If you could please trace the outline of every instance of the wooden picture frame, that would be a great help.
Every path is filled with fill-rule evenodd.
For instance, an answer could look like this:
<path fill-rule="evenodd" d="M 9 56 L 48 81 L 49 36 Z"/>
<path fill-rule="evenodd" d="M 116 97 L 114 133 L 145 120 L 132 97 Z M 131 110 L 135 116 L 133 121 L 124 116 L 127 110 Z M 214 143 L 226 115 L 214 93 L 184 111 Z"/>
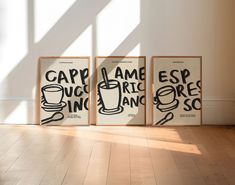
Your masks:
<path fill-rule="evenodd" d="M 202 125 L 202 56 L 153 56 L 151 60 L 152 76 L 152 94 L 153 98 L 152 103 L 153 109 L 153 126 L 168 125 L 166 126 L 189 125 Z"/>
<path fill-rule="evenodd" d="M 96 73 L 95 71 L 96 97 L 95 96 L 96 103 L 96 125 L 146 125 L 146 60 L 146 56 L 99 56 L 95 58 Z M 127 105 L 130 100 L 135 102 L 135 103 Z M 133 90 L 136 86 L 136 83 L 138 83 L 138 89 Z M 131 90 L 128 90 L 130 84 L 133 85 Z M 122 75 L 126 72 L 126 80 Z M 127 70 L 132 67 L 132 73 Z M 130 79 L 127 79 L 129 74 Z M 104 95 L 106 96 L 101 96 L 101 94 Z M 137 76 L 138 76 L 139 74 L 139 80 Z"/>
<path fill-rule="evenodd" d="M 90 57 L 64 57 L 51 56 L 47 57 L 39 57 L 39 84 L 38 93 L 40 101 L 39 102 L 39 115 L 40 125 L 56 125 L 65 126 L 90 125 L 90 117 L 89 113 L 90 101 Z"/>

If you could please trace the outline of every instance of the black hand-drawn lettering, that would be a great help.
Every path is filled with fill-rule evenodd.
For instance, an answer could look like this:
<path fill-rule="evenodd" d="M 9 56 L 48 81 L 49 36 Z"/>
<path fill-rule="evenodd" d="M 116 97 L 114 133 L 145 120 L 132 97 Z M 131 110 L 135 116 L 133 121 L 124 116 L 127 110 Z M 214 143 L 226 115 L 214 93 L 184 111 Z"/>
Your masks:
<path fill-rule="evenodd" d="M 51 79 L 51 75 L 49 74 L 54 73 L 56 74 L 56 71 L 52 70 L 50 70 L 46 72 L 45 76 L 46 80 L 50 82 L 54 82 L 56 79 L 55 75 L 54 77 L 53 75 Z"/>
<path fill-rule="evenodd" d="M 115 78 L 126 79 L 124 80 L 132 79 L 139 80 L 137 79 L 142 80 L 144 80 L 145 76 L 145 67 L 142 67 L 137 70 L 138 69 L 132 69 L 134 70 L 130 71 L 126 69 L 125 69 L 123 73 L 123 70 L 119 67 L 117 67 L 116 70 L 115 74 Z"/>
<path fill-rule="evenodd" d="M 88 77 L 88 68 L 84 68 L 86 69 L 80 69 L 79 71 L 76 69 L 69 69 L 68 72 L 69 75 L 67 76 L 65 72 L 66 71 L 58 71 L 50 70 L 46 72 L 45 77 L 48 82 L 54 82 L 60 84 L 63 82 L 63 83 L 67 83 L 76 84 L 76 80 L 78 80 L 80 79 L 82 84 L 85 85 L 86 85 L 86 81 Z"/>
<path fill-rule="evenodd" d="M 194 82 L 191 82 L 187 84 L 188 95 L 191 96 L 198 96 L 199 95 L 197 90 L 197 86 L 196 88 Z"/>
<path fill-rule="evenodd" d="M 174 69 L 168 72 L 164 70 L 165 71 L 160 71 L 158 72 L 158 76 L 159 82 L 164 83 L 169 81 L 169 82 L 173 84 L 177 84 L 183 82 L 181 83 L 186 84 L 187 82 L 187 80 L 190 75 L 190 71 L 188 69 L 178 70 Z"/>
<path fill-rule="evenodd" d="M 192 106 L 194 110 L 201 110 L 201 99 L 200 98 L 196 98 L 192 100 Z"/>
<path fill-rule="evenodd" d="M 168 81 L 167 78 L 166 71 L 160 71 L 158 74 L 160 75 L 158 77 L 160 82 L 163 83 Z"/>
<path fill-rule="evenodd" d="M 65 96 L 70 97 L 74 96 L 76 97 L 80 97 L 84 95 L 85 93 L 88 94 L 88 85 L 83 85 L 85 86 L 76 86 L 64 87 L 64 92 Z"/>
<path fill-rule="evenodd" d="M 83 85 L 86 85 L 86 81 L 88 78 L 89 73 L 88 72 L 88 68 L 84 68 L 86 69 L 80 70 L 81 81 Z"/>
<path fill-rule="evenodd" d="M 127 98 L 128 97 L 123 97 L 122 104 L 123 106 L 127 105 L 131 107 L 131 108 L 136 107 L 140 106 L 138 105 L 140 104 L 144 105 L 144 96 L 135 96 L 137 97 L 133 97 Z"/>
<path fill-rule="evenodd" d="M 88 98 L 79 98 L 78 100 L 74 101 L 68 100 L 68 110 L 70 113 L 74 112 L 78 112 L 84 110 L 82 109 L 88 110 Z"/>
<path fill-rule="evenodd" d="M 184 93 L 185 90 L 184 85 L 180 84 L 176 86 L 176 90 L 177 94 L 178 97 L 182 97 L 180 96 L 187 98 L 187 95 L 185 91 Z"/>
<path fill-rule="evenodd" d="M 175 77 L 175 72 L 176 74 L 179 73 L 179 70 L 172 70 L 170 73 L 170 74 L 172 78 L 168 80 L 173 84 L 176 84 L 180 82 L 179 78 L 176 76 Z"/>
<path fill-rule="evenodd" d="M 72 84 L 75 84 L 75 78 L 78 74 L 78 71 L 75 69 L 70 69 L 69 72 L 71 79 Z"/>
<path fill-rule="evenodd" d="M 129 84 L 126 80 L 124 83 L 123 81 L 123 85 L 122 88 L 123 86 L 122 90 L 124 90 L 121 92 L 126 93 L 130 94 L 130 92 L 128 88 Z"/>
<path fill-rule="evenodd" d="M 199 90 L 198 93 L 201 93 L 201 80 L 199 80 L 196 82 L 196 86 L 197 86 Z"/>
<path fill-rule="evenodd" d="M 185 85 L 187 83 L 186 80 L 190 75 L 190 71 L 187 69 L 183 69 L 185 70 L 181 70 L 182 81 Z"/>
<path fill-rule="evenodd" d="M 145 90 L 144 87 L 143 83 L 140 82 L 136 83 L 138 82 L 131 82 L 125 81 L 123 82 L 122 83 L 122 93 L 126 94 L 125 93 L 131 94 L 138 93 L 140 92 L 138 91 L 143 91 Z"/>

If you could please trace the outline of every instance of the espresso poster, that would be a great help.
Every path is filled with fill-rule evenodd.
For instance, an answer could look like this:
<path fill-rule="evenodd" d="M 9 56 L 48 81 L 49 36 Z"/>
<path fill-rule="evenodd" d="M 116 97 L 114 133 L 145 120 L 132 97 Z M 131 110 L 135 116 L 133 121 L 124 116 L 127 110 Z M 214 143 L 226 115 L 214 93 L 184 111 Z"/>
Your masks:
<path fill-rule="evenodd" d="M 201 125 L 201 57 L 153 57 L 152 61 L 153 63 L 153 125 Z"/>
<path fill-rule="evenodd" d="M 40 115 L 41 125 L 88 125 L 89 91 L 89 58 L 85 57 L 78 58 L 78 57 L 43 57 L 39 59 L 40 63 Z"/>
<path fill-rule="evenodd" d="M 145 57 L 96 57 L 97 81 L 96 91 L 97 95 L 96 97 L 97 102 L 96 117 L 97 125 L 145 125 Z"/>

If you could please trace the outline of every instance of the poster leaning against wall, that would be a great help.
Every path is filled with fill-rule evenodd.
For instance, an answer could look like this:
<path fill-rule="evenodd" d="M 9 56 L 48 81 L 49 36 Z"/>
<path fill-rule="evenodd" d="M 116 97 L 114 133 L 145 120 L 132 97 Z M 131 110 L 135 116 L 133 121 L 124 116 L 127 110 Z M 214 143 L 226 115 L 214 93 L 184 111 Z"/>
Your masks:
<path fill-rule="evenodd" d="M 96 99 L 97 103 L 96 110 L 96 125 L 145 125 L 146 116 L 145 113 L 145 57 L 136 57 L 114 56 L 115 57 L 109 56 L 111 57 L 96 57 L 96 78 L 97 82 L 96 87 Z"/>
<path fill-rule="evenodd" d="M 200 125 L 202 117 L 201 112 L 201 106 L 202 96 L 201 67 L 202 57 L 198 56 L 170 56 L 172 57 L 164 56 L 160 56 L 156 57 L 152 57 L 152 64 L 153 82 L 152 86 L 153 98 L 153 125 Z"/>
<path fill-rule="evenodd" d="M 39 74 L 40 106 L 40 125 L 89 125 L 89 116 L 88 112 L 89 104 L 89 57 L 41 57 L 39 60 Z"/>

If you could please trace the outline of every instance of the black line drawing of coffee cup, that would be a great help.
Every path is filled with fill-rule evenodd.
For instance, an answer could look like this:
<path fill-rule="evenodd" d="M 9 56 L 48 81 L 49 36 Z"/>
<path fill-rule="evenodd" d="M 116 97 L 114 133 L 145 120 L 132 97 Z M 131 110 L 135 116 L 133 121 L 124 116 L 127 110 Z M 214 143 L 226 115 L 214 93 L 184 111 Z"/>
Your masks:
<path fill-rule="evenodd" d="M 109 115 L 118 114 L 122 112 L 123 111 L 123 107 L 120 105 L 122 96 L 121 95 L 121 89 L 120 82 L 116 80 L 110 79 L 108 79 L 107 73 L 105 68 L 102 68 L 103 81 L 101 81 L 98 85 L 98 92 L 100 97 L 101 109 L 100 107 L 99 112 L 100 114 Z"/>
<path fill-rule="evenodd" d="M 42 94 L 44 99 L 47 104 L 60 104 L 62 101 L 64 94 L 63 87 L 61 85 L 57 84 L 48 84 L 50 85 L 46 85 L 42 87 L 42 90 L 41 88 Z"/>
<path fill-rule="evenodd" d="M 176 98 L 176 92 L 174 87 L 169 85 L 159 88 L 156 92 L 156 94 L 154 98 L 154 103 L 156 106 L 156 108 L 162 112 L 165 112 L 170 111 L 177 108 L 179 104 L 179 100 L 177 99 Z"/>
<path fill-rule="evenodd" d="M 51 117 L 45 118 L 41 120 L 41 124 L 46 124 L 53 121 L 59 121 L 63 119 L 64 117 L 63 113 L 58 111 L 62 111 L 66 104 L 63 100 L 64 94 L 64 90 L 62 86 L 58 84 L 50 84 L 43 86 L 41 89 L 42 94 L 41 107 L 45 112 L 52 112 L 53 114 Z M 58 115 L 56 116 L 58 117 L 53 117 L 53 115 Z M 58 116 L 59 114 L 60 116 L 59 118 Z"/>

